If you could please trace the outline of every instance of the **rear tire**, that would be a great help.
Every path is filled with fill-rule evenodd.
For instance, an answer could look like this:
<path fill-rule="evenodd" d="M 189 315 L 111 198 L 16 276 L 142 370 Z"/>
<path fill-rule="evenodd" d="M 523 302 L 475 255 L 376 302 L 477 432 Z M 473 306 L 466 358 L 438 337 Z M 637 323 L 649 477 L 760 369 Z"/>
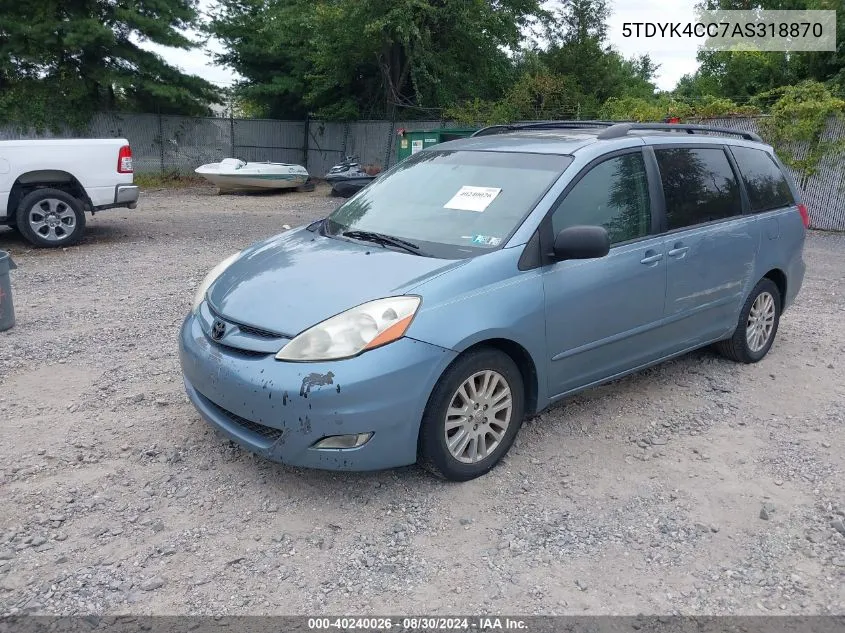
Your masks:
<path fill-rule="evenodd" d="M 431 394 L 423 416 L 418 445 L 419 463 L 438 477 L 453 481 L 466 481 L 480 476 L 492 469 L 509 450 L 522 423 L 525 413 L 524 383 L 520 370 L 509 356 L 493 348 L 482 348 L 460 356 L 443 374 Z"/>
<path fill-rule="evenodd" d="M 777 285 L 771 279 L 763 278 L 753 289 L 741 310 L 736 330 L 730 338 L 716 344 L 717 352 L 734 361 L 748 364 L 757 362 L 766 356 L 774 341 L 778 329 L 782 303 L 782 297 Z"/>
<path fill-rule="evenodd" d="M 51 188 L 39 188 L 26 195 L 19 204 L 16 216 L 16 225 L 21 234 L 36 247 L 44 248 L 69 246 L 78 243 L 82 237 L 85 227 L 85 217 L 83 204 L 77 199 L 63 191 Z"/>

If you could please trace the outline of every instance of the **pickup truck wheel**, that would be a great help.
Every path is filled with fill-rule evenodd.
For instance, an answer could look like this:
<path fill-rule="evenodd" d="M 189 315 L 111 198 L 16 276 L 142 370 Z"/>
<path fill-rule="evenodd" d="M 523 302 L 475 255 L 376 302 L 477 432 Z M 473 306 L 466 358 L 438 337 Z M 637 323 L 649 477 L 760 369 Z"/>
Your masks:
<path fill-rule="evenodd" d="M 22 235 L 36 247 L 57 247 L 75 244 L 81 239 L 85 226 L 85 217 L 82 203 L 72 196 L 61 190 L 49 188 L 41 188 L 31 192 L 22 199 L 18 207 L 16 224 Z"/>

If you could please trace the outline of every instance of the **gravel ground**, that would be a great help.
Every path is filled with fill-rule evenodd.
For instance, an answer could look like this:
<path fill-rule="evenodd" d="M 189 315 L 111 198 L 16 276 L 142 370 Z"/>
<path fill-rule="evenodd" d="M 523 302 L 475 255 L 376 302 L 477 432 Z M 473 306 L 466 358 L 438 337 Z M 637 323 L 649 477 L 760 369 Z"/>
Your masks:
<path fill-rule="evenodd" d="M 416 467 L 369 474 L 330 473 L 289 468 L 259 460 L 214 434 L 184 397 L 176 351 L 176 333 L 200 278 L 219 260 L 258 239 L 324 215 L 338 203 L 325 192 L 253 196 L 217 196 L 209 189 L 145 192 L 137 211 L 106 211 L 91 221 L 83 244 L 66 250 L 32 250 L 14 233 L 0 228 L 0 249 L 10 251 L 20 267 L 13 275 L 18 324 L 0 337 L 0 614 L 37 613 L 88 614 L 512 613 L 529 614 L 845 614 L 845 235 L 811 234 L 807 244 L 808 275 L 798 302 L 784 317 L 775 347 L 763 363 L 739 367 L 704 350 L 565 401 L 524 426 L 505 464 L 481 479 L 458 485 L 440 482 Z"/>

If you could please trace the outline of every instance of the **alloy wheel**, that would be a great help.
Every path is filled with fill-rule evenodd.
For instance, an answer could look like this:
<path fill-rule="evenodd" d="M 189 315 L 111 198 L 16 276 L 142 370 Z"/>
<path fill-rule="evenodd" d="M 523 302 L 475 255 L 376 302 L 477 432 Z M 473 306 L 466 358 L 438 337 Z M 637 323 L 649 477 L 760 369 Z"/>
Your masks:
<path fill-rule="evenodd" d="M 761 292 L 755 300 L 749 313 L 746 328 L 746 339 L 749 349 L 755 353 L 763 349 L 771 337 L 774 327 L 776 309 L 774 297 L 768 292 Z"/>
<path fill-rule="evenodd" d="M 463 463 L 470 464 L 477 463 L 487 458 L 500 444 L 511 421 L 513 406 L 513 400 L 510 386 L 502 374 L 492 370 L 484 370 L 474 374 L 461 384 L 451 398 L 445 421 L 445 441 L 449 451 L 454 458 Z"/>
<path fill-rule="evenodd" d="M 53 198 L 47 198 L 34 204 L 28 214 L 29 225 L 33 232 L 49 242 L 58 242 L 63 241 L 70 237 L 76 229 L 76 217 L 74 211 L 68 204 L 61 200 Z"/>

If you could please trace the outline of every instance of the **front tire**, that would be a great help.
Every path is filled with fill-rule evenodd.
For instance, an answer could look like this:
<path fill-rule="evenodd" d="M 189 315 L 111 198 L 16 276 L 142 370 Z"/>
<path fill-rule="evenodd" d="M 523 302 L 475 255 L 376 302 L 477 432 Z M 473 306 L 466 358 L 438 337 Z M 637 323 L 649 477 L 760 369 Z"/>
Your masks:
<path fill-rule="evenodd" d="M 85 216 L 82 202 L 62 190 L 47 188 L 40 188 L 31 192 L 22 199 L 18 207 L 16 218 L 16 224 L 19 231 L 30 243 L 39 248 L 62 247 L 79 243 L 85 228 Z"/>
<path fill-rule="evenodd" d="M 422 421 L 419 439 L 419 462 L 428 470 L 437 476 L 453 481 L 466 481 L 480 476 L 491 470 L 509 450 L 524 418 L 525 410 L 524 384 L 520 370 L 509 356 L 495 349 L 483 348 L 462 355 L 444 372 L 430 396 Z"/>
<path fill-rule="evenodd" d="M 781 293 L 777 285 L 771 279 L 763 278 L 753 289 L 741 310 L 737 327 L 731 338 L 716 344 L 716 349 L 724 356 L 734 361 L 748 364 L 760 361 L 769 351 L 774 341 L 778 329 L 782 303 Z"/>

